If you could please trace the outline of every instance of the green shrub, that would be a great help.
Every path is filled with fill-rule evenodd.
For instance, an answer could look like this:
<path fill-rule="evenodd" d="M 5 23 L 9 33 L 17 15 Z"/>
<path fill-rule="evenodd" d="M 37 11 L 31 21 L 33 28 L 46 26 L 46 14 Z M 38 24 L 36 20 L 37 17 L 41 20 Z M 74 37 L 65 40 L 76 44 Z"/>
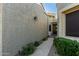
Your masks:
<path fill-rule="evenodd" d="M 79 42 L 78 42 L 74 40 L 64 38 L 60 37 L 59 38 L 55 38 L 54 40 L 54 44 L 59 55 L 70 56 L 78 56 L 79 54 Z"/>
<path fill-rule="evenodd" d="M 21 51 L 19 51 L 19 55 L 23 56 L 27 56 L 31 54 L 35 51 L 36 48 L 33 43 L 31 43 L 27 44 L 27 45 L 23 47 Z"/>
<path fill-rule="evenodd" d="M 34 44 L 34 46 L 38 47 L 40 44 L 40 42 L 39 41 L 35 41 Z"/>
<path fill-rule="evenodd" d="M 40 39 L 39 44 L 42 44 L 44 42 L 41 40 Z"/>
<path fill-rule="evenodd" d="M 46 37 L 42 39 L 42 41 L 46 41 L 47 39 L 47 37 Z"/>
<path fill-rule="evenodd" d="M 27 56 L 32 54 L 36 49 L 36 47 L 38 47 L 43 41 L 47 40 L 47 37 L 39 41 L 35 41 L 34 43 L 30 43 L 24 46 L 21 51 L 18 52 L 18 55 L 23 56 Z"/>

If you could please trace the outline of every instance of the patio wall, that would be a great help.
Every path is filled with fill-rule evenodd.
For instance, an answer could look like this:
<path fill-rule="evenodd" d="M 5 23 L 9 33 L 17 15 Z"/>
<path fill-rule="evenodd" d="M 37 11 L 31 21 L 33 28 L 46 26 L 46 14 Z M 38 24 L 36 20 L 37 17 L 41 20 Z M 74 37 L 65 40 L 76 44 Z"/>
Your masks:
<path fill-rule="evenodd" d="M 39 4 L 34 4 L 36 3 L 31 4 L 29 3 L 23 4 L 25 3 L 21 4 L 23 3 L 18 3 L 14 4 L 13 2 L 13 4 L 7 3 L 5 4 L 3 4 L 3 16 L 2 14 L 3 18 L 3 25 L 2 23 L 3 27 L 3 29 L 2 33 L 3 31 L 3 36 L 2 45 L 3 45 L 2 47 L 3 51 L 3 55 L 14 55 L 18 52 L 19 48 L 20 50 L 23 45 L 24 47 L 24 45 L 29 43 L 32 42 L 43 39 L 43 38 L 47 36 L 47 30 L 48 32 L 47 27 L 47 16 L 45 15 L 43 7 Z M 34 20 L 34 17 L 37 16 L 37 20 Z"/>
<path fill-rule="evenodd" d="M 58 35 L 59 37 L 63 37 L 70 38 L 70 39 L 79 41 L 79 37 L 67 36 L 65 34 L 66 30 L 65 29 L 66 25 L 64 24 L 66 24 L 66 20 L 64 19 L 66 19 L 64 14 L 61 12 L 63 11 L 73 7 L 79 4 L 69 3 L 57 3 L 57 7 L 58 13 L 57 11 L 58 17 Z"/>
<path fill-rule="evenodd" d="M 2 55 L 2 4 L 0 4 L 0 55 Z"/>

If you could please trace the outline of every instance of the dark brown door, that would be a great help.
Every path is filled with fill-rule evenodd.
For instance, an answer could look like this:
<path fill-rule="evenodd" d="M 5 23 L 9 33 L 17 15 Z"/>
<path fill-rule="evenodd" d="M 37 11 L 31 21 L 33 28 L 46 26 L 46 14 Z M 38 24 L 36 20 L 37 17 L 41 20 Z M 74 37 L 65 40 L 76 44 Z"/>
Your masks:
<path fill-rule="evenodd" d="M 57 23 L 55 22 L 53 22 L 53 34 L 57 34 Z"/>

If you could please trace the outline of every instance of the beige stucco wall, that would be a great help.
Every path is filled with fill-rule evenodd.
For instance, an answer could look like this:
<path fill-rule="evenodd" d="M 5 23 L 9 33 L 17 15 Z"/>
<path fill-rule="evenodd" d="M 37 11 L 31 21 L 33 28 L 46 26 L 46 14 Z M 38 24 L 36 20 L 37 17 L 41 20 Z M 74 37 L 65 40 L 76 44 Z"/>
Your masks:
<path fill-rule="evenodd" d="M 49 31 L 49 25 L 51 25 L 51 30 L 53 30 L 52 25 L 53 19 L 55 18 L 51 17 L 48 16 L 48 35 L 51 35 L 49 33 L 53 34 L 52 33 L 52 31 Z"/>
<path fill-rule="evenodd" d="M 3 47 L 3 55 L 15 55 L 21 47 L 30 42 L 34 42 L 35 41 L 40 40 L 45 37 L 47 36 L 47 17 L 44 12 L 44 10 L 41 5 L 33 3 L 32 4 L 30 3 L 25 3 L 27 4 L 23 3 L 18 3 L 14 4 L 6 3 L 7 4 L 3 4 L 3 16 L 2 14 L 3 18 L 3 32 L 2 30 L 3 34 L 3 38 L 2 42 L 3 46 L 2 49 Z M 35 16 L 39 17 L 38 18 L 35 22 L 34 17 Z"/>
<path fill-rule="evenodd" d="M 64 11 L 77 5 L 79 4 L 69 3 L 58 3 L 57 6 L 58 14 L 57 12 L 58 16 L 58 35 L 59 37 L 63 37 L 70 38 L 70 39 L 79 41 L 79 37 L 66 36 L 65 34 L 66 30 L 66 21 L 65 14 L 62 13 L 62 11 Z"/>
<path fill-rule="evenodd" d="M 2 4 L 0 2 L 0 55 L 2 55 Z"/>
<path fill-rule="evenodd" d="M 48 22 L 55 22 L 56 21 L 54 17 L 49 17 L 48 15 Z"/>

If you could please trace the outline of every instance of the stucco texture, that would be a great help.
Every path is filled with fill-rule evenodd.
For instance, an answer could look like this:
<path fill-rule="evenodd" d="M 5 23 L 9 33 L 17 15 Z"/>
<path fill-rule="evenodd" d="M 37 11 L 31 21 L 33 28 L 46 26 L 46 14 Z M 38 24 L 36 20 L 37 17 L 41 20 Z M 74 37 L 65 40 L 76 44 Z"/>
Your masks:
<path fill-rule="evenodd" d="M 39 40 L 40 40 L 45 37 L 47 36 L 47 17 L 44 12 L 44 10 L 41 5 L 33 3 L 15 3 L 9 4 L 11 3 L 5 3 L 7 4 L 3 4 L 3 10 L 2 8 L 3 14 L 2 12 L 3 16 L 2 14 L 3 18 L 2 16 L 3 24 L 2 22 L 3 27 L 2 36 L 3 34 L 2 45 L 3 55 L 15 55 L 18 51 L 18 50 L 22 49 L 20 48 L 24 46 L 24 45 L 29 43 L 32 42 Z M 34 17 L 37 16 L 37 20 L 34 20 Z"/>
<path fill-rule="evenodd" d="M 2 55 L 2 4 L 0 2 L 0 55 Z"/>
<path fill-rule="evenodd" d="M 61 13 L 64 11 L 74 7 L 78 5 L 79 5 L 78 3 L 58 3 L 57 5 L 57 9 L 58 21 L 58 35 L 59 37 L 63 37 L 70 38 L 70 39 L 79 41 L 79 37 L 67 36 L 66 35 L 66 17 L 64 13 Z"/>

